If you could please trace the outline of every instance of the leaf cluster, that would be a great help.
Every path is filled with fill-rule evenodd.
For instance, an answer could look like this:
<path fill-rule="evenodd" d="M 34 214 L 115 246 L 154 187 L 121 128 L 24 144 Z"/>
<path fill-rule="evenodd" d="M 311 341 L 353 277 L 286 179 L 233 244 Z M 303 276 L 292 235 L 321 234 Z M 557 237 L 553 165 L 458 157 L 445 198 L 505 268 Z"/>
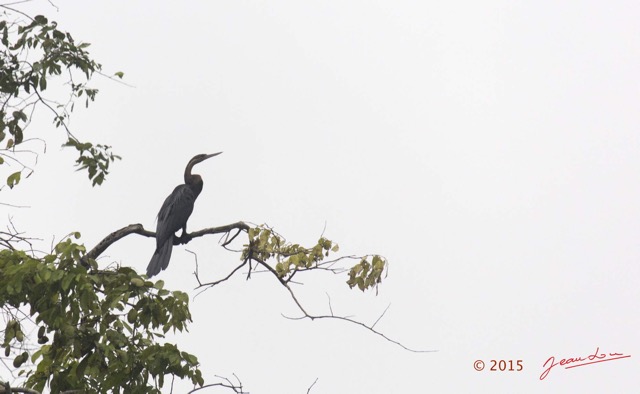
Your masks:
<path fill-rule="evenodd" d="M 324 258 L 329 256 L 329 252 L 338 252 L 339 246 L 326 238 L 320 237 L 317 243 L 311 247 L 305 247 L 298 244 L 293 244 L 289 243 L 281 236 L 265 225 L 262 225 L 248 229 L 249 244 L 244 246 L 242 257 L 243 259 L 250 254 L 252 258 L 256 258 L 265 261 L 273 257 L 277 262 L 275 266 L 275 270 L 280 278 L 285 278 L 291 275 L 296 271 L 306 270 L 319 267 Z"/>
<path fill-rule="evenodd" d="M 79 156 L 76 160 L 76 166 L 78 166 L 78 171 L 87 170 L 89 178 L 92 182 L 93 186 L 102 184 L 108 172 L 110 163 L 121 157 L 116 155 L 109 151 L 111 147 L 106 145 L 99 144 L 95 145 L 89 142 L 82 143 L 74 138 L 70 138 L 63 146 L 68 147 L 73 147 L 79 152 Z"/>
<path fill-rule="evenodd" d="M 382 275 L 388 263 L 384 257 L 377 255 L 373 255 L 370 262 L 368 256 L 363 257 L 360 262 L 352 267 L 349 272 L 349 278 L 347 283 L 351 289 L 356 286 L 362 291 L 363 291 L 369 288 L 377 287 L 382 281 Z"/>
<path fill-rule="evenodd" d="M 195 356 L 179 350 L 174 344 L 157 342 L 170 330 L 184 331 L 191 320 L 188 295 L 179 291 L 171 292 L 163 288 L 163 281 L 151 282 L 126 266 L 106 271 L 98 271 L 94 260 L 89 260 L 90 268 L 81 265 L 80 260 L 85 251 L 84 247 L 67 238 L 55 246 L 55 250 L 42 258 L 35 258 L 20 250 L 0 250 L 0 303 L 8 317 L 6 326 L 0 334 L 0 346 L 4 348 L 5 356 L 14 355 L 13 365 L 26 377 L 26 386 L 41 392 L 47 384 L 53 394 L 72 389 L 101 393 L 159 393 L 167 375 L 190 379 L 193 383 L 202 386 L 204 382 Z M 37 344 L 26 346 L 27 337 L 23 327 L 30 322 L 38 327 Z M 24 310 L 24 318 L 18 318 L 20 310 Z M 30 360 L 34 367 L 25 368 Z"/>
<path fill-rule="evenodd" d="M 308 247 L 297 244 L 288 243 L 284 238 L 265 225 L 249 228 L 248 232 L 249 244 L 245 244 L 242 255 L 242 259 L 253 258 L 265 262 L 273 257 L 276 261 L 274 269 L 279 278 L 288 282 L 296 272 L 318 269 L 326 269 L 336 273 L 342 270 L 332 268 L 336 260 L 325 260 L 333 253 L 338 252 L 339 248 L 338 244 L 322 236 L 318 240 L 315 245 Z M 381 255 L 363 256 L 358 263 L 349 270 L 349 278 L 347 282 L 350 288 L 357 286 L 361 291 L 378 286 L 382 280 L 382 275 L 387 266 L 386 260 Z"/>

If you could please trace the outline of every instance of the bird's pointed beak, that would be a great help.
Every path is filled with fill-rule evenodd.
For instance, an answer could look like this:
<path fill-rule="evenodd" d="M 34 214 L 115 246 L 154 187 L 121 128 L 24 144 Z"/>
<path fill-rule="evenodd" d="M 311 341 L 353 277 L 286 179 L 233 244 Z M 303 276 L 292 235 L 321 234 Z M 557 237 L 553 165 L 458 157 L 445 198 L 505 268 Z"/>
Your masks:
<path fill-rule="evenodd" d="M 212 157 L 219 155 L 220 154 L 224 152 L 218 152 L 216 153 L 206 155 L 204 159 L 202 160 L 205 160 Z"/>

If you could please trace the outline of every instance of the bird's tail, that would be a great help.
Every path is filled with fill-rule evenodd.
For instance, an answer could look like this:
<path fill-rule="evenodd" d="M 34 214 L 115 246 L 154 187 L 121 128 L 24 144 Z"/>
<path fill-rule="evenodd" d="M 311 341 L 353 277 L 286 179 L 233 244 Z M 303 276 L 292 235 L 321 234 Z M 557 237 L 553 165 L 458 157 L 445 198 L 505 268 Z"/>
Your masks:
<path fill-rule="evenodd" d="M 157 248 L 154 253 L 148 265 L 146 273 L 149 278 L 158 274 L 162 270 L 166 269 L 169 263 L 172 251 L 173 243 L 173 239 L 171 236 L 162 246 Z"/>

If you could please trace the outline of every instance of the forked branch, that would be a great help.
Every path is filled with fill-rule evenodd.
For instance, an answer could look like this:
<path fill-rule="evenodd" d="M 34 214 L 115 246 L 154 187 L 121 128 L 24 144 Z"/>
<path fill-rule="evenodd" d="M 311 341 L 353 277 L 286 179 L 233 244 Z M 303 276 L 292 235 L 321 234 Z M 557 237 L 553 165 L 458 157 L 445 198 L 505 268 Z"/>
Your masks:
<path fill-rule="evenodd" d="M 244 391 L 242 383 L 235 373 L 233 375 L 237 383 L 232 382 L 229 378 L 224 377 L 216 375 L 215 377 L 221 381 L 217 383 L 207 384 L 203 386 L 198 388 L 194 388 L 194 389 L 188 392 L 188 394 L 191 394 L 204 389 L 214 387 L 221 387 L 230 389 L 237 394 L 250 394 Z"/>
<path fill-rule="evenodd" d="M 155 238 L 156 233 L 145 229 L 142 224 L 132 224 L 113 232 L 106 237 L 101 241 L 83 257 L 81 261 L 83 265 L 88 266 L 88 259 L 96 259 L 110 246 L 124 237 L 131 234 L 136 234 L 148 237 Z M 174 244 L 188 243 L 191 239 L 203 236 L 207 234 L 213 234 L 228 233 L 235 229 L 247 231 L 250 227 L 242 221 L 222 226 L 207 228 L 187 234 L 185 238 L 174 237 Z"/>
<path fill-rule="evenodd" d="M 410 348 L 400 342 L 390 338 L 381 332 L 376 330 L 375 326 L 385 314 L 389 307 L 387 307 L 371 326 L 345 316 L 334 315 L 332 311 L 330 315 L 315 315 L 308 313 L 302 305 L 289 285 L 289 283 L 278 276 L 274 269 L 265 262 L 258 259 L 254 258 L 256 262 L 264 267 L 276 277 L 282 286 L 283 286 L 287 289 L 298 308 L 302 312 L 303 316 L 297 317 L 290 317 L 283 315 L 286 319 L 294 320 L 311 319 L 309 320 L 324 319 L 332 319 L 344 321 L 360 326 L 394 344 L 395 344 L 408 351 L 418 353 L 422 353 L 437 352 L 437 350 L 421 350 Z"/>

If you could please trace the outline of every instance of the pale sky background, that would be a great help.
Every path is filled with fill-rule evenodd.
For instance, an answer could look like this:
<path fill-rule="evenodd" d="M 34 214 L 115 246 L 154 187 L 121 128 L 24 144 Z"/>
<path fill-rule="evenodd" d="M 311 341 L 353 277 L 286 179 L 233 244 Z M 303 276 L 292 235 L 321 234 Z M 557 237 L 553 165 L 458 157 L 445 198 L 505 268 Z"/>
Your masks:
<path fill-rule="evenodd" d="M 92 188 L 83 173 L 72 172 L 73 152 L 59 149 L 63 132 L 51 130 L 49 114 L 40 113 L 49 148 L 39 161 L 35 173 L 2 200 L 32 206 L 18 210 L 0 206 L 19 228 L 44 239 L 43 246 L 77 229 L 90 248 L 110 232 L 134 222 L 154 230 L 156 215 L 164 199 L 181 180 L 185 164 L 195 153 L 225 152 L 196 167 L 205 184 L 188 227 L 193 230 L 242 220 L 272 225 L 291 242 L 314 243 L 323 230 L 347 254 L 380 253 L 388 258 L 391 269 L 378 294 L 347 289 L 345 276 L 312 275 L 297 292 L 312 313 L 328 313 L 326 291 L 336 312 L 372 323 L 390 302 L 391 307 L 377 328 L 412 348 L 437 349 L 438 353 L 412 354 L 356 326 L 334 321 L 289 321 L 280 316 L 298 314 L 285 289 L 268 275 L 240 276 L 193 299 L 190 332 L 170 339 L 199 357 L 207 382 L 237 373 L 248 392 L 304 394 L 317 377 L 312 393 L 501 393 L 636 392 L 640 383 L 640 286 L 640 187 L 640 5 L 634 1 L 439 2 L 383 1 L 204 1 L 182 2 L 105 1 L 77 2 L 55 0 L 59 12 L 42 0 L 29 6 L 33 13 L 44 13 L 79 40 L 92 43 L 91 52 L 109 74 L 122 70 L 131 88 L 98 77 L 95 85 L 102 89 L 94 106 L 75 113 L 71 127 L 82 138 L 111 145 L 121 157 L 103 187 Z M 222 251 L 215 236 L 195 240 L 186 247 L 198 253 L 202 278 L 216 280 L 238 265 L 238 255 Z M 154 250 L 154 239 L 131 235 L 107 250 L 100 261 L 103 267 L 114 261 L 143 272 Z M 159 275 L 170 288 L 196 294 L 193 256 L 177 246 L 168 269 Z M 566 370 L 558 365 L 543 382 L 538 379 L 548 358 L 586 357 L 597 349 L 633 357 Z M 478 359 L 524 360 L 522 372 L 476 372 L 472 364 Z M 189 391 L 185 382 L 176 391 Z"/>

